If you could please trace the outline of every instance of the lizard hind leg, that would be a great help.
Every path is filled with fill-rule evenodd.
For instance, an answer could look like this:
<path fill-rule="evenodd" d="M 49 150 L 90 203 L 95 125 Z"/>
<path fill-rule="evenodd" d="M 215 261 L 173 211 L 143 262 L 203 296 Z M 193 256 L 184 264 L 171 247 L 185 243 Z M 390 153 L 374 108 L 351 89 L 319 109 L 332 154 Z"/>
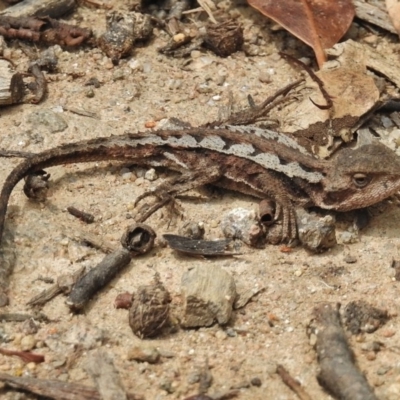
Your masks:
<path fill-rule="evenodd" d="M 134 203 L 136 207 L 140 201 L 148 197 L 152 196 L 156 197 L 156 201 L 150 205 L 146 203 L 139 210 L 135 219 L 138 222 L 143 222 L 148 219 L 151 215 L 159 209 L 169 204 L 173 206 L 176 211 L 178 208 L 175 203 L 175 197 L 180 194 L 203 185 L 217 181 L 222 175 L 218 167 L 213 167 L 215 168 L 208 169 L 206 174 L 202 171 L 190 172 L 192 171 L 185 172 L 178 176 L 169 179 L 161 183 L 154 188 L 147 191 L 137 197 Z"/>

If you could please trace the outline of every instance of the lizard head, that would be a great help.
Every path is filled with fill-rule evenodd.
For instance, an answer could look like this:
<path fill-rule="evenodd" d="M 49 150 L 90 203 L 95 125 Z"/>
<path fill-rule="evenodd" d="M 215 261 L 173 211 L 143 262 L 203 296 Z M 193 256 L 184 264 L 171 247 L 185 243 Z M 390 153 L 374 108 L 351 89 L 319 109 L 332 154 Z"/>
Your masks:
<path fill-rule="evenodd" d="M 315 203 L 322 208 L 340 211 L 346 211 L 366 207 L 376 203 L 392 195 L 400 189 L 400 157 L 395 154 L 393 150 L 378 142 L 373 142 L 354 149 L 348 148 L 344 148 L 340 150 L 332 157 L 329 168 L 327 168 L 322 184 L 323 188 L 316 193 Z"/>

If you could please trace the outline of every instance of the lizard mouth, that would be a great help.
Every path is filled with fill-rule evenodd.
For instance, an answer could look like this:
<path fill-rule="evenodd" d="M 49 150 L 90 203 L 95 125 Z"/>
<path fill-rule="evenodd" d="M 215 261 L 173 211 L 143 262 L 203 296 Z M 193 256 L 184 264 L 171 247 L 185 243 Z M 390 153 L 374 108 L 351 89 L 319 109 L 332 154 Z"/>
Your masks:
<path fill-rule="evenodd" d="M 338 192 L 328 192 L 324 197 L 324 202 L 327 206 L 331 206 L 333 208 L 340 209 L 342 204 L 346 201 L 347 202 L 350 197 L 352 193 L 351 191 L 342 191 Z"/>

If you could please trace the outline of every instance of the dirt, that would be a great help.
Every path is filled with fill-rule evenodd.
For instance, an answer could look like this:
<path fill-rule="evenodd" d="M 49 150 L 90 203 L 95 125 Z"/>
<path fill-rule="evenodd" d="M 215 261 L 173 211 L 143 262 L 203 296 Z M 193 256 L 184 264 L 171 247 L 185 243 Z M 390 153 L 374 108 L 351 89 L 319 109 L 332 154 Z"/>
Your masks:
<path fill-rule="evenodd" d="M 311 254 L 298 246 L 287 253 L 279 246 L 268 246 L 262 250 L 242 246 L 242 255 L 231 258 L 193 258 L 180 255 L 158 242 L 150 254 L 136 259 L 105 289 L 95 296 L 81 314 L 72 314 L 61 294 L 40 309 L 51 322 L 37 322 L 37 332 L 26 323 L 2 322 L 0 328 L 1 345 L 13 349 L 29 348 L 47 358 L 43 364 L 25 363 L 17 358 L 0 355 L 0 371 L 19 376 L 29 376 L 94 385 L 85 368 L 89 356 L 101 346 L 110 353 L 126 390 L 149 399 L 180 399 L 198 393 L 198 379 L 207 362 L 213 381 L 207 393 L 212 397 L 238 389 L 237 399 L 261 399 L 294 400 L 298 397 L 286 387 L 275 372 L 277 364 L 281 364 L 298 379 L 313 399 L 331 399 L 317 383 L 318 363 L 306 331 L 313 307 L 323 301 L 347 303 L 362 300 L 388 312 L 389 321 L 375 332 L 349 336 L 358 364 L 380 399 L 400 399 L 400 371 L 398 343 L 400 300 L 392 260 L 400 257 L 400 211 L 394 203 L 386 203 L 354 243 L 338 246 L 322 254 Z M 136 47 L 132 56 L 115 65 L 95 47 L 64 51 L 56 46 L 59 62 L 58 73 L 48 74 L 48 97 L 38 105 L 25 104 L 1 109 L 0 148 L 33 152 L 84 139 L 146 130 L 146 122 L 161 127 L 164 119 L 175 117 L 189 122 L 194 126 L 217 118 L 220 106 L 227 103 L 232 92 L 236 109 L 246 106 L 249 94 L 257 103 L 300 76 L 276 53 L 285 50 L 314 62 L 312 50 L 284 31 L 270 29 L 275 25 L 245 5 L 223 1 L 217 6 L 243 24 L 246 48 L 255 55 L 250 56 L 242 51 L 223 59 L 208 51 L 194 51 L 188 59 L 169 58 L 156 51 L 168 41 L 168 34 L 156 27 L 152 41 Z M 67 233 L 85 229 L 117 245 L 125 227 L 132 223 L 135 212 L 133 204 L 136 197 L 168 175 L 165 171 L 158 171 L 159 178 L 152 182 L 142 177 L 142 170 L 115 162 L 103 162 L 50 168 L 51 187 L 45 204 L 34 203 L 24 196 L 21 183 L 12 193 L 6 226 L 14 236 L 13 248 L 17 258 L 10 284 L 10 304 L 0 312 L 31 313 L 26 301 L 48 287 L 39 277 L 57 278 L 61 274 L 96 265 L 104 256 L 102 252 L 76 242 Z M 157 364 L 128 360 L 129 350 L 139 342 L 128 325 L 128 310 L 114 309 L 114 300 L 118 294 L 152 283 L 156 271 L 172 298 L 172 310 L 177 316 L 182 302 L 180 291 L 182 273 L 198 265 L 218 265 L 230 273 L 238 286 L 246 289 L 265 287 L 243 308 L 236 311 L 227 326 L 170 331 L 148 343 L 162 353 Z M 157 211 L 148 221 L 160 238 L 163 233 L 176 233 L 181 225 L 189 220 L 204 223 L 207 239 L 223 237 L 219 227 L 222 215 L 237 207 L 257 210 L 257 200 L 230 192 L 200 190 L 199 200 L 180 201 L 184 216 L 174 220 L 166 210 Z M 381 54 L 399 52 L 398 39 L 383 32 L 370 33 L 354 24 L 351 38 L 375 47 Z M 105 10 L 80 7 L 68 21 L 92 28 L 96 34 L 105 30 Z M 67 124 L 66 129 L 57 131 L 60 121 L 42 124 L 31 114 L 48 109 Z M 10 44 L 5 54 L 23 71 L 29 60 L 18 47 Z M 95 215 L 95 223 L 86 225 L 65 211 L 70 205 Z M 0 166 L 0 185 L 18 163 L 19 159 L 2 159 Z M 35 397 L 3 389 L 3 399 L 22 399 Z M 92 89 L 84 84 L 94 76 L 101 82 L 101 87 Z M 82 116 L 67 109 L 92 111 L 94 117 Z M 124 1 L 112 1 L 114 10 L 124 9 Z M 383 343 L 379 352 L 372 350 L 375 342 Z"/>

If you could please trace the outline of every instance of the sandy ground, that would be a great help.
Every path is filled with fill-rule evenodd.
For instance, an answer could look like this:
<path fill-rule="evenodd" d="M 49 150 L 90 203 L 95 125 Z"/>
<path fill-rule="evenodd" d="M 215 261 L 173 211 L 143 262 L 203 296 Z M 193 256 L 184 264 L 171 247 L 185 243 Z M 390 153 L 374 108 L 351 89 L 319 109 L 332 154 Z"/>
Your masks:
<path fill-rule="evenodd" d="M 157 245 L 149 255 L 136 259 L 77 316 L 65 304 L 65 296 L 59 296 L 45 305 L 41 311 L 53 322 L 37 322 L 37 332 L 31 332 L 27 324 L 0 322 L 0 337 L 6 347 L 16 349 L 30 348 L 46 357 L 46 362 L 39 365 L 0 355 L 0 371 L 15 375 L 54 379 L 93 385 L 85 369 L 87 358 L 101 346 L 111 354 L 126 389 L 147 399 L 181 399 L 197 393 L 199 375 L 207 360 L 213 380 L 208 392 L 211 397 L 238 388 L 238 399 L 263 399 L 294 400 L 298 397 L 286 387 L 275 372 L 277 363 L 282 364 L 302 383 L 313 399 L 330 399 L 317 382 L 318 365 L 306 331 L 313 307 L 321 301 L 347 303 L 353 300 L 364 300 L 389 312 L 391 318 L 385 326 L 373 333 L 350 338 L 359 365 L 381 399 L 400 399 L 399 318 L 399 283 L 395 281 L 392 260 L 399 258 L 400 241 L 399 234 L 400 211 L 396 205 L 386 205 L 352 245 L 340 245 L 321 255 L 311 254 L 299 247 L 286 254 L 279 246 L 269 246 L 262 250 L 242 247 L 244 254 L 230 259 L 197 259 L 178 255 L 170 249 Z M 189 60 L 169 58 L 157 53 L 157 48 L 166 43 L 168 35 L 156 28 L 151 42 L 135 50 L 133 55 L 115 67 L 98 49 L 80 49 L 68 52 L 56 49 L 59 55 L 59 72 L 48 75 L 49 95 L 40 105 L 25 104 L 1 109 L 0 148 L 35 152 L 78 140 L 144 130 L 146 123 L 176 116 L 196 126 L 216 118 L 220 105 L 226 103 L 231 91 L 238 108 L 245 106 L 249 93 L 257 101 L 261 101 L 299 76 L 275 53 L 287 49 L 299 57 L 313 57 L 310 49 L 283 31 L 272 32 L 270 22 L 244 5 L 234 6 L 228 2 L 219 4 L 243 24 L 247 46 L 257 48 L 260 55 L 251 57 L 240 51 L 224 60 L 207 51 L 193 53 Z M 124 228 L 132 222 L 134 198 L 155 183 L 140 177 L 140 169 L 128 170 L 114 161 L 51 168 L 51 188 L 46 204 L 37 204 L 24 197 L 21 183 L 12 194 L 6 227 L 15 235 L 13 244 L 17 258 L 10 285 L 10 305 L 1 312 L 33 312 L 25 304 L 27 300 L 49 286 L 37 277 L 56 277 L 84 266 L 91 267 L 101 260 L 103 253 L 72 241 L 63 232 L 85 229 L 117 244 Z M 138 342 L 128 324 L 128 311 L 114 309 L 113 302 L 118 293 L 136 290 L 138 286 L 150 283 L 156 271 L 171 294 L 174 312 L 181 306 L 180 283 L 183 272 L 191 267 L 205 264 L 221 266 L 233 276 L 237 285 L 245 288 L 266 287 L 246 307 L 235 312 L 228 326 L 177 331 L 148 342 L 162 353 L 161 361 L 157 364 L 141 363 L 127 359 L 128 350 Z M 221 215 L 236 207 L 256 209 L 257 201 L 232 193 L 202 191 L 203 201 L 181 202 L 185 218 L 172 223 L 168 213 L 161 209 L 147 221 L 158 233 L 175 232 L 186 221 L 204 221 L 207 239 L 222 237 L 219 226 Z M 105 29 L 104 10 L 80 8 L 70 21 L 101 32 Z M 66 123 L 67 129 L 54 133 L 54 122 L 49 126 L 31 121 L 33 112 L 49 110 Z M 87 227 L 65 211 L 72 205 L 94 214 L 97 220 Z M 381 34 L 373 44 L 382 52 L 399 50 L 398 40 Z M 28 61 L 19 48 L 10 47 L 7 52 L 21 70 Z M 15 159 L 2 159 L 0 166 L 0 184 L 19 161 Z M 94 89 L 94 98 L 87 97 L 88 87 L 83 84 L 95 76 L 102 86 Z M 91 118 L 63 110 L 64 106 L 92 111 L 97 117 Z M 33 397 L 3 390 L 4 399 L 24 399 Z M 383 342 L 382 350 L 376 354 L 370 350 L 373 342 Z M 159 180 L 167 177 L 169 173 L 159 172 Z M 255 377 L 260 379 L 261 386 L 253 385 Z M 115 10 L 124 2 L 115 1 Z"/>

